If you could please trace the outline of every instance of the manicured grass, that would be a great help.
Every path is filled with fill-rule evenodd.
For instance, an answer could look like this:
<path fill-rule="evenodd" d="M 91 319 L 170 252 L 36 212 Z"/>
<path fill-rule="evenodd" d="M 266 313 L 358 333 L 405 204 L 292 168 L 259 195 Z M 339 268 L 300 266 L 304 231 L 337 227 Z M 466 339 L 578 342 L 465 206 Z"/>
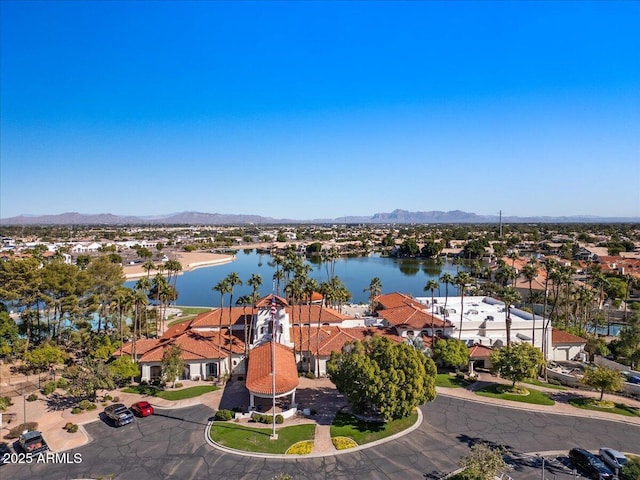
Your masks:
<path fill-rule="evenodd" d="M 615 403 L 615 406 L 612 408 L 608 408 L 598 407 L 590 403 L 591 399 L 585 398 L 577 398 L 569 401 L 570 404 L 578 408 L 591 410 L 612 413 L 618 414 L 620 415 L 637 417 L 640 416 L 640 412 L 639 410 L 624 404 L 619 403 Z"/>
<path fill-rule="evenodd" d="M 371 422 L 367 422 L 359 420 L 350 414 L 343 412 L 338 412 L 333 421 L 330 431 L 331 437 L 348 437 L 353 439 L 359 446 L 368 443 L 393 435 L 406 429 L 414 425 L 417 420 L 417 413 L 413 413 L 408 417 L 401 419 L 391 421 L 387 423 Z"/>
<path fill-rule="evenodd" d="M 471 384 L 464 379 L 456 377 L 451 375 L 447 373 L 440 373 L 442 374 L 437 374 L 435 382 L 435 387 L 456 388 L 464 387 Z"/>
<path fill-rule="evenodd" d="M 567 390 L 567 388 L 563 386 L 543 382 L 537 379 L 528 379 L 521 382 L 524 383 L 534 385 L 536 386 L 559 390 Z"/>
<path fill-rule="evenodd" d="M 203 385 L 201 386 L 196 386 L 178 390 L 164 390 L 151 386 L 141 386 L 124 388 L 122 391 L 126 393 L 133 393 L 157 397 L 172 401 L 186 399 L 196 397 L 209 392 L 214 391 L 219 389 L 219 387 L 211 385 Z"/>
<path fill-rule="evenodd" d="M 293 444 L 307 440 L 313 440 L 315 431 L 315 424 L 307 424 L 285 427 L 277 429 L 278 440 L 271 440 L 270 436 L 272 432 L 272 428 L 254 428 L 230 422 L 213 422 L 210 431 L 210 436 L 212 440 L 221 445 L 234 449 L 259 453 L 284 454 Z"/>
<path fill-rule="evenodd" d="M 509 388 L 507 386 L 495 383 L 496 384 L 491 384 L 477 391 L 476 394 L 487 397 L 496 398 L 518 402 L 542 405 L 553 405 L 556 403 L 544 393 L 534 389 L 528 389 L 530 395 L 521 395 L 505 393 L 505 388 Z"/>

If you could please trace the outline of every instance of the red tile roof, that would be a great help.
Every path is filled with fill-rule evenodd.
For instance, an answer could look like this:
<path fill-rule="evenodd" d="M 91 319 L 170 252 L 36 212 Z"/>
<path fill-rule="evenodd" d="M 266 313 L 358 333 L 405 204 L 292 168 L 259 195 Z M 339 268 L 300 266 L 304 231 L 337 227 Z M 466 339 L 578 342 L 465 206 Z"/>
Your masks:
<path fill-rule="evenodd" d="M 153 348 L 159 343 L 159 339 L 140 339 L 136 341 L 136 356 L 144 355 L 148 351 Z M 119 349 L 114 352 L 113 356 L 131 355 L 133 347 L 133 342 L 127 342 L 122 345 Z"/>
<path fill-rule="evenodd" d="M 380 329 L 381 328 L 359 327 L 345 328 L 337 326 L 323 326 L 319 329 L 312 326 L 310 330 L 308 327 L 303 327 L 301 332 L 299 327 L 291 328 L 291 337 L 295 344 L 295 350 L 309 351 L 314 355 L 318 355 L 322 357 L 328 357 L 333 351 L 340 352 L 346 343 L 356 340 L 363 340 L 374 335 L 385 336 L 396 342 L 401 342 L 405 340 L 396 334 L 394 329 L 390 328 Z"/>
<path fill-rule="evenodd" d="M 247 389 L 254 394 L 263 395 L 273 395 L 272 356 L 272 343 L 266 343 L 250 351 L 251 353 L 247 375 L 246 384 Z M 275 395 L 281 395 L 293 390 L 298 387 L 299 382 L 295 357 L 291 349 L 283 345 L 276 343 L 274 348 L 275 352 Z"/>
<path fill-rule="evenodd" d="M 270 294 L 260 299 L 256 303 L 256 308 L 269 308 L 271 304 L 271 300 L 274 295 Z M 285 298 L 279 296 L 275 296 L 276 300 L 276 305 L 280 308 L 285 307 L 290 305 Z"/>
<path fill-rule="evenodd" d="M 229 326 L 229 320 L 231 314 L 231 326 L 237 326 L 244 325 L 244 316 L 247 315 L 247 322 L 251 324 L 251 309 L 242 307 L 231 307 L 230 310 L 227 306 L 222 308 L 218 308 L 200 314 L 191 321 L 190 328 L 224 328 Z"/>
<path fill-rule="evenodd" d="M 424 311 L 425 306 L 421 305 L 422 309 L 412 305 L 405 305 L 378 311 L 378 316 L 386 320 L 391 324 L 397 327 L 402 326 L 417 329 L 423 329 L 430 328 L 432 325 L 437 328 L 451 327 L 451 323 L 447 320 L 443 320 Z"/>
<path fill-rule="evenodd" d="M 287 307 L 286 311 L 292 324 L 296 324 L 300 323 L 313 325 L 318 323 L 318 317 L 320 316 L 320 323 L 341 324 L 343 320 L 350 319 L 351 317 L 340 313 L 330 308 L 322 307 L 313 304 L 311 305 L 298 305 Z"/>
<path fill-rule="evenodd" d="M 478 344 L 474 344 L 473 346 L 469 348 L 469 357 L 471 360 L 480 359 L 485 359 L 490 357 L 493 349 L 487 346 L 482 345 Z"/>
<path fill-rule="evenodd" d="M 202 332 L 190 330 L 180 335 L 170 338 L 161 339 L 155 347 L 145 353 L 139 362 L 158 362 L 162 360 L 164 350 L 174 343 L 182 348 L 182 357 L 184 361 L 195 360 L 219 359 L 226 358 L 229 354 L 230 348 L 233 353 L 240 354 L 244 353 L 244 342 L 235 335 L 231 337 L 218 331 L 210 331 Z"/>
<path fill-rule="evenodd" d="M 375 300 L 385 309 L 388 309 L 406 305 L 412 305 L 418 308 L 425 308 L 425 305 L 422 304 L 408 295 L 397 292 L 392 293 L 379 295 Z"/>
<path fill-rule="evenodd" d="M 552 331 L 552 345 L 563 344 L 584 344 L 588 341 L 583 338 L 564 331 L 553 328 Z"/>

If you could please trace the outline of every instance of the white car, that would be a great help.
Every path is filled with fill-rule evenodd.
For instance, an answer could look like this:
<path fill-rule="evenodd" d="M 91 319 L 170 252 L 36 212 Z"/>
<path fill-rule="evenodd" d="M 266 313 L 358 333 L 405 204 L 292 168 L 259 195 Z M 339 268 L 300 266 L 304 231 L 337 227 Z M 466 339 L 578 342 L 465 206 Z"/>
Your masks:
<path fill-rule="evenodd" d="M 599 454 L 603 461 L 615 472 L 617 469 L 618 473 L 623 467 L 628 460 L 624 455 L 615 449 L 603 447 L 599 449 Z"/>

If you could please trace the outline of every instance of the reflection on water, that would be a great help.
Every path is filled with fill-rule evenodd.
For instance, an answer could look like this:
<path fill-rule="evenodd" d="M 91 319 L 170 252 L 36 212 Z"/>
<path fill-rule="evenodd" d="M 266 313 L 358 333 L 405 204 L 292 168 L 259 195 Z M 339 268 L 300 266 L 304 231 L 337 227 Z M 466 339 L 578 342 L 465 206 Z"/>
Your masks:
<path fill-rule="evenodd" d="M 457 269 L 466 270 L 449 263 L 439 266 L 432 260 L 398 259 L 373 255 L 366 257 L 357 257 L 339 258 L 335 265 L 335 273 L 344 283 L 353 295 L 351 301 L 355 303 L 368 303 L 368 293 L 364 291 L 369 285 L 373 277 L 380 277 L 383 286 L 382 290 L 386 293 L 396 291 L 416 296 L 425 296 L 424 287 L 429 280 L 437 280 L 442 273 L 447 272 L 455 276 Z M 267 254 L 259 254 L 254 251 L 240 250 L 236 256 L 236 260 L 230 263 L 186 272 L 179 276 L 176 285 L 179 294 L 177 304 L 188 306 L 220 306 L 220 295 L 211 288 L 231 272 L 237 272 L 244 283 L 255 273 L 262 277 L 263 284 L 260 290 L 260 295 L 266 295 L 272 291 L 272 280 L 275 269 L 271 256 Z M 317 258 L 308 264 L 313 268 L 309 274 L 319 282 L 327 280 L 327 269 Z M 233 294 L 234 299 L 250 294 L 251 288 L 245 285 L 235 287 Z M 449 284 L 449 295 L 457 295 L 457 288 Z M 126 282 L 127 287 L 134 287 L 135 281 Z"/>

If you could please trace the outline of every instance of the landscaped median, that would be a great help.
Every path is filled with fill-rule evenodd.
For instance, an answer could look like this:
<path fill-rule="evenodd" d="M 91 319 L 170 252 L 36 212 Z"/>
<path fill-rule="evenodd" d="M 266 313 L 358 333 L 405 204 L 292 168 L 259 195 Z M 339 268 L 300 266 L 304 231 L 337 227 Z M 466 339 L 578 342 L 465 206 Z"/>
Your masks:
<path fill-rule="evenodd" d="M 286 454 L 291 449 L 291 454 L 305 454 L 311 452 L 301 446 L 299 450 L 292 448 L 301 442 L 313 441 L 316 424 L 304 424 L 277 428 L 278 439 L 274 440 L 270 439 L 272 432 L 272 428 L 256 428 L 232 422 L 213 421 L 209 430 L 209 438 L 217 444 L 231 449 L 255 453 L 274 454 Z"/>
<path fill-rule="evenodd" d="M 600 401 L 596 399 L 582 397 L 570 400 L 569 403 L 573 406 L 577 408 L 609 413 L 633 417 L 640 417 L 640 409 L 636 408 L 620 403 L 605 401 Z"/>
<path fill-rule="evenodd" d="M 337 413 L 333 421 L 330 432 L 334 445 L 337 450 L 351 448 L 380 440 L 396 434 L 408 429 L 416 423 L 418 419 L 418 415 L 415 411 L 408 417 L 386 422 L 377 422 L 360 420 L 355 416 L 343 411 Z M 349 442 L 344 439 L 350 439 L 353 443 Z"/>
<path fill-rule="evenodd" d="M 518 402 L 542 405 L 550 406 L 556 403 L 545 393 L 535 389 L 527 389 L 520 386 L 517 392 L 511 391 L 511 386 L 497 383 L 493 383 L 482 388 L 476 391 L 476 394 L 482 396 Z"/>
<path fill-rule="evenodd" d="M 219 387 L 212 385 L 202 385 L 180 389 L 173 390 L 166 390 L 151 386 L 142 386 L 133 386 L 122 389 L 122 392 L 126 393 L 137 394 L 161 398 L 170 401 L 182 400 L 196 397 L 219 389 Z"/>

